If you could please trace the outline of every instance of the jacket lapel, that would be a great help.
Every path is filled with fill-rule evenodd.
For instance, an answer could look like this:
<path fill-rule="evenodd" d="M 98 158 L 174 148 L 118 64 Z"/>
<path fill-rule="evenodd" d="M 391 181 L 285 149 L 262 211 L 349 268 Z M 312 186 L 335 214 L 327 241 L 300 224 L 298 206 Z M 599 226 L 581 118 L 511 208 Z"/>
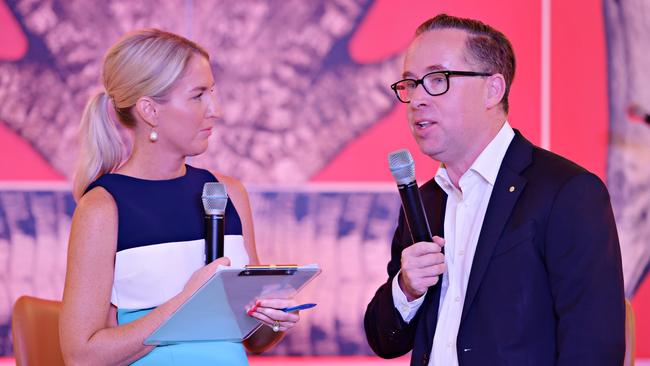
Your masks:
<path fill-rule="evenodd" d="M 488 205 L 472 265 L 461 318 L 461 324 L 466 317 L 482 281 L 496 245 L 516 203 L 528 180 L 520 175 L 521 171 L 531 163 L 533 145 L 522 136 L 516 129 L 515 135 L 507 151 L 499 171 Z"/>

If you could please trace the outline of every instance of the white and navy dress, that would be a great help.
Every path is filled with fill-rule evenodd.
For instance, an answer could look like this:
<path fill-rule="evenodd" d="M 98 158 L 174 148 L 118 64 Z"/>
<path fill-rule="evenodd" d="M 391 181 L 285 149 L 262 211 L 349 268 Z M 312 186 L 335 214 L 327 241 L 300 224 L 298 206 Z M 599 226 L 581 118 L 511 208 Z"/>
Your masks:
<path fill-rule="evenodd" d="M 137 319 L 180 292 L 192 274 L 203 265 L 205 248 L 204 239 L 203 211 L 201 196 L 204 183 L 218 181 L 209 171 L 186 165 L 186 175 L 168 180 L 146 180 L 119 174 L 105 174 L 88 187 L 87 191 L 99 186 L 109 192 L 116 202 L 118 214 L 118 237 L 111 302 L 118 310 L 118 324 L 125 324 Z M 231 342 L 194 342 L 157 347 L 132 365 L 249 365 L 243 344 Z M 235 208 L 229 199 L 225 215 L 225 255 L 230 258 L 233 266 L 248 264 L 249 260 L 243 241 L 241 221 Z"/>

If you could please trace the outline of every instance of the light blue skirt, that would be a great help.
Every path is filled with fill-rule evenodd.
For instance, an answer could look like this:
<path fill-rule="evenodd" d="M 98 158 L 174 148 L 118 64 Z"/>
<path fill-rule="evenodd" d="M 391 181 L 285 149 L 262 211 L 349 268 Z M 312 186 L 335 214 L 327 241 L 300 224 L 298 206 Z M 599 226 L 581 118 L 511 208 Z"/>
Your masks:
<path fill-rule="evenodd" d="M 197 365 L 220 365 L 247 366 L 249 365 L 244 347 L 242 343 L 209 341 L 211 342 L 190 342 L 171 345 L 157 346 L 149 353 L 130 365 L 139 366 L 147 366 L 151 365 L 162 366 Z M 128 310 L 118 309 L 118 325 L 126 324 L 135 320 L 145 315 L 153 309 L 135 310 Z"/>

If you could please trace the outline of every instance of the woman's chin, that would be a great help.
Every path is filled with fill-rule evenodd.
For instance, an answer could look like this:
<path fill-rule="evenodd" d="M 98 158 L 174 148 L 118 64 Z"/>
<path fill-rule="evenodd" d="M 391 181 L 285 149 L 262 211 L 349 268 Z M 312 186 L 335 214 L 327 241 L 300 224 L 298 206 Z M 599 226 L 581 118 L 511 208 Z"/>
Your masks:
<path fill-rule="evenodd" d="M 196 156 L 202 154 L 207 151 L 208 145 L 207 141 L 204 142 L 206 143 L 199 144 L 193 145 L 195 146 L 190 147 L 186 153 L 186 156 Z"/>

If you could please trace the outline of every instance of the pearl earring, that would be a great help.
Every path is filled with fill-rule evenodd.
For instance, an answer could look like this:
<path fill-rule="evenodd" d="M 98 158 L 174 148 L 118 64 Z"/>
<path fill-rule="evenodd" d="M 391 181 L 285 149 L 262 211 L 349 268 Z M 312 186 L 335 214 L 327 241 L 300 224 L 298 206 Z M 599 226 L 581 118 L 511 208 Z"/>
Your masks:
<path fill-rule="evenodd" d="M 152 127 L 152 129 L 149 136 L 149 140 L 153 143 L 155 143 L 158 139 L 158 134 Z"/>

